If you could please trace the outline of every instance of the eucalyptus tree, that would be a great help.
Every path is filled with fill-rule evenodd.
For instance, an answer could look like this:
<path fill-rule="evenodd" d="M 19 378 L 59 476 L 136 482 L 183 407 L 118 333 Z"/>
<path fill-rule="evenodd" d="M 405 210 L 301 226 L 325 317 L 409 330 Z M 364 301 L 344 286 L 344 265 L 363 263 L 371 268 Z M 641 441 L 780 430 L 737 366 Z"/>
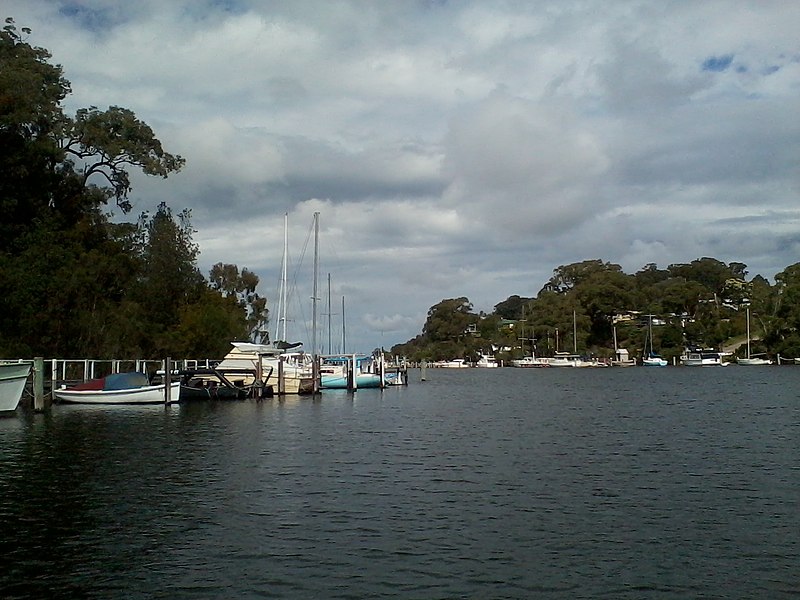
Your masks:
<path fill-rule="evenodd" d="M 103 209 L 112 197 L 123 213 L 129 212 L 130 168 L 137 168 L 148 174 L 164 177 L 182 168 L 183 158 L 165 152 L 149 127 L 130 111 L 114 106 L 103 112 L 94 107 L 79 110 L 74 118 L 65 114 L 61 104 L 72 90 L 60 66 L 51 64 L 48 50 L 28 44 L 30 29 L 20 28 L 8 17 L 0 34 L 0 212 L 0 275 L 6 288 L 14 291 L 0 296 L 0 353 L 92 356 L 127 342 L 134 343 L 134 338 L 121 338 L 110 330 L 128 333 L 122 323 L 144 319 L 135 326 L 140 330 L 147 320 L 124 293 L 138 271 L 140 256 L 133 252 L 131 229 L 111 225 Z"/>

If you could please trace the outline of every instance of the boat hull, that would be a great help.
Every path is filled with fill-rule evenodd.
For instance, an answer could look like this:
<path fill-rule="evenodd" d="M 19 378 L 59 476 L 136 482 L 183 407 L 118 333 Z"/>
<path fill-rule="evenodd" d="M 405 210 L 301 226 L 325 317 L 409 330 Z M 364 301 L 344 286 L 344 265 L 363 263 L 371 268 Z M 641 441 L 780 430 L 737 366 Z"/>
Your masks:
<path fill-rule="evenodd" d="M 2 363 L 0 366 L 0 412 L 8 412 L 16 410 L 25 387 L 31 368 L 30 363 Z"/>
<path fill-rule="evenodd" d="M 321 386 L 324 389 L 347 389 L 347 377 L 335 375 L 328 376 L 322 375 Z M 356 388 L 377 388 L 381 387 L 381 382 L 379 374 L 359 374 L 356 379 Z"/>
<path fill-rule="evenodd" d="M 662 358 L 655 358 L 650 357 L 642 359 L 642 365 L 648 367 L 665 367 L 668 365 L 668 361 Z"/>
<path fill-rule="evenodd" d="M 146 386 L 138 388 L 117 390 L 81 390 L 63 389 L 53 391 L 55 398 L 64 403 L 83 404 L 103 404 L 107 405 L 122 404 L 166 404 L 165 384 L 150 386 Z M 180 398 L 181 383 L 177 381 L 170 384 L 170 402 L 178 402 Z"/>
<path fill-rule="evenodd" d="M 758 358 L 737 358 L 737 364 L 745 366 L 762 366 L 773 365 L 772 360 L 768 359 Z"/>

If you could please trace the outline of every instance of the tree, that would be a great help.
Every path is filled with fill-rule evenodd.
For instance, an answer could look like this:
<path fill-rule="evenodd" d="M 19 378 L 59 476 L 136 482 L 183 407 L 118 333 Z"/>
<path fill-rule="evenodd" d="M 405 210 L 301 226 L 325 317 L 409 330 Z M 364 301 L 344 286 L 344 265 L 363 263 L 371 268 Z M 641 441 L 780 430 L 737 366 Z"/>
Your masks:
<path fill-rule="evenodd" d="M 464 337 L 470 324 L 477 323 L 477 316 L 472 313 L 472 305 L 466 297 L 443 300 L 429 309 L 427 319 L 422 332 L 430 341 L 439 342 L 458 340 Z"/>
<path fill-rule="evenodd" d="M 246 269 L 242 269 L 241 273 L 236 265 L 230 264 L 217 263 L 212 268 L 209 275 L 209 287 L 225 297 L 233 299 L 240 308 L 245 312 L 247 321 L 247 338 L 256 341 L 261 341 L 267 329 L 269 313 L 266 306 L 266 298 L 261 297 L 256 291 L 259 281 L 258 275 Z"/>
<path fill-rule="evenodd" d="M 79 162 L 78 172 L 83 186 L 88 185 L 90 177 L 97 175 L 111 187 L 102 190 L 106 198 L 115 197 L 117 205 L 126 213 L 133 207 L 126 198 L 131 188 L 127 166 L 139 167 L 145 174 L 166 177 L 171 173 L 179 171 L 185 163 L 184 158 L 166 153 L 149 126 L 138 119 L 131 110 L 114 106 L 103 112 L 93 106 L 78 110 L 74 120 L 65 120 L 59 142 L 61 148 L 70 159 L 65 161 L 65 170 L 75 171 L 75 159 Z"/>
<path fill-rule="evenodd" d="M 554 274 L 542 290 L 565 293 L 574 288 L 593 275 L 600 272 L 609 271 L 621 271 L 621 266 L 613 263 L 605 263 L 600 259 L 593 259 L 567 265 L 563 265 L 554 270 Z"/>
<path fill-rule="evenodd" d="M 495 305 L 494 310 L 495 314 L 503 318 L 513 320 L 522 319 L 523 307 L 531 298 L 524 298 L 517 295 L 513 295 L 502 302 Z"/>

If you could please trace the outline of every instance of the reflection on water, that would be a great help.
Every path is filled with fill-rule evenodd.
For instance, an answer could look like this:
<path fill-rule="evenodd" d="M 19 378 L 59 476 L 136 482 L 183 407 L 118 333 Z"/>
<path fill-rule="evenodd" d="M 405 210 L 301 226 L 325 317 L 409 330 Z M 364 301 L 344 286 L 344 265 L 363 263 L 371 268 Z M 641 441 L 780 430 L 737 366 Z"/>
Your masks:
<path fill-rule="evenodd" d="M 800 473 L 795 464 L 800 444 L 800 368 L 726 369 L 491 370 L 427 371 L 424 384 L 412 375 L 410 387 L 355 392 L 328 390 L 320 397 L 142 407 L 57 406 L 45 416 L 21 412 L 0 422 L 0 543 L 5 567 L 0 571 L 0 592 L 4 598 L 495 598 L 788 597 L 797 592 Z"/>

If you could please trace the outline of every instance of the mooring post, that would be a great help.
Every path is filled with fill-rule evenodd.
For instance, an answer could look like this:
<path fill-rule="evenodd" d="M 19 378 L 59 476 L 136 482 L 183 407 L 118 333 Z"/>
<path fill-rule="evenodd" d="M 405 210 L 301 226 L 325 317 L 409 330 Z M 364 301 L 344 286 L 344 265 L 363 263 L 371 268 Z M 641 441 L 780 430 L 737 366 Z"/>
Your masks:
<path fill-rule="evenodd" d="M 33 383 L 34 409 L 37 413 L 45 410 L 44 387 L 44 361 L 43 357 L 35 357 L 33 365 Z"/>
<path fill-rule="evenodd" d="M 164 392 L 165 404 L 171 404 L 171 386 L 172 364 L 172 360 L 170 356 L 165 359 L 164 372 L 164 382 L 165 388 Z"/>
<path fill-rule="evenodd" d="M 284 359 L 281 357 L 279 357 L 278 364 L 278 392 L 279 396 L 284 395 L 285 391 L 284 368 Z"/>
<path fill-rule="evenodd" d="M 351 392 L 357 389 L 356 374 L 356 357 L 354 354 L 350 359 L 346 361 L 347 368 L 346 373 L 346 384 L 347 390 Z"/>

